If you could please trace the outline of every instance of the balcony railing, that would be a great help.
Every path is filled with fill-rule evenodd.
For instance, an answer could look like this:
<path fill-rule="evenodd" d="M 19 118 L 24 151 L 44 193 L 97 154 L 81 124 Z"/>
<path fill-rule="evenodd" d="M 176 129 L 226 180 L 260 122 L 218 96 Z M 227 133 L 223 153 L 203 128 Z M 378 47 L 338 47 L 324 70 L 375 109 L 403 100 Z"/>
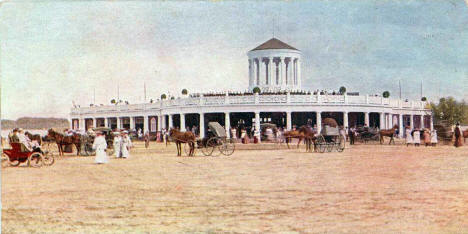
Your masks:
<path fill-rule="evenodd" d="M 180 98 L 172 100 L 164 100 L 153 103 L 118 105 L 94 106 L 90 107 L 72 108 L 71 113 L 72 115 L 96 113 L 132 112 L 139 112 L 149 110 L 159 110 L 165 108 L 175 107 L 204 106 L 240 105 L 259 104 L 269 105 L 280 104 L 328 104 L 332 105 L 347 104 L 354 105 L 361 104 L 374 105 L 395 108 L 417 108 L 421 109 L 425 108 L 426 102 L 420 101 L 414 101 L 406 102 L 398 99 L 394 99 L 372 96 L 358 96 L 336 95 L 304 95 L 282 94 L 272 94 L 270 95 L 241 95 L 231 96 L 227 95 L 223 96 L 195 97 Z"/>

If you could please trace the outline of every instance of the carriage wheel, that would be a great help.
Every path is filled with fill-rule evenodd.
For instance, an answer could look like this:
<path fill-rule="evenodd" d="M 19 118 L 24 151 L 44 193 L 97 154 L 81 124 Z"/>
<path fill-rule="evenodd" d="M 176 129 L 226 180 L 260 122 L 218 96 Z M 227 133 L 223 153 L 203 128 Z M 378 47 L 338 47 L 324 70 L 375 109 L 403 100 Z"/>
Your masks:
<path fill-rule="evenodd" d="M 95 154 L 95 150 L 92 148 L 92 144 L 86 143 L 84 147 L 84 149 L 86 156 L 93 156 L 91 155 Z"/>
<path fill-rule="evenodd" d="M 235 150 L 235 145 L 232 139 L 224 139 L 219 147 L 220 152 L 224 155 L 227 156 L 228 156 L 232 155 Z"/>
<path fill-rule="evenodd" d="M 213 137 L 209 139 L 206 146 L 208 149 L 208 147 L 211 148 L 212 154 L 211 152 L 210 156 L 219 156 L 221 152 L 218 148 L 218 150 L 214 150 L 219 147 L 220 143 L 220 139 L 215 137 Z"/>
<path fill-rule="evenodd" d="M 46 153 L 43 155 L 44 165 L 49 166 L 53 165 L 55 161 L 55 159 L 53 155 Z"/>
<path fill-rule="evenodd" d="M 43 158 L 42 154 L 35 152 L 36 153 L 32 153 L 28 158 L 28 166 L 37 168 L 42 166 L 43 164 Z"/>
<path fill-rule="evenodd" d="M 317 139 L 317 142 L 318 150 L 320 153 L 324 153 L 326 149 L 327 145 L 326 147 L 326 144 L 325 140 L 323 136 L 319 136 Z"/>
<path fill-rule="evenodd" d="M 114 153 L 114 149 L 112 146 L 111 148 L 107 148 L 106 151 L 106 152 L 108 156 L 112 156 Z"/>
<path fill-rule="evenodd" d="M 4 153 L 2 153 L 2 159 L 1 157 L 2 161 L 2 168 L 8 167 L 10 164 L 10 159 L 8 155 Z"/>
<path fill-rule="evenodd" d="M 338 140 L 337 149 L 338 152 L 343 152 L 345 148 L 345 139 L 340 135 Z"/>
<path fill-rule="evenodd" d="M 213 152 L 215 147 L 216 147 L 215 141 L 213 141 L 211 140 L 215 138 L 211 138 L 207 141 L 206 141 L 205 145 L 201 148 L 203 155 L 207 156 L 211 156 Z"/>

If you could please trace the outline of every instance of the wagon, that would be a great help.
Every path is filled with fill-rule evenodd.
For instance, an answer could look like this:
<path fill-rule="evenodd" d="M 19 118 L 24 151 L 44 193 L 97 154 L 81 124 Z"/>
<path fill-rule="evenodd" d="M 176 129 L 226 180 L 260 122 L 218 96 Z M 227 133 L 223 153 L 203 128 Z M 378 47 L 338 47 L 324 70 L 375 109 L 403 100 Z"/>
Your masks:
<path fill-rule="evenodd" d="M 104 127 L 100 127 L 98 128 L 93 128 L 93 131 L 99 131 L 103 133 L 105 137 L 107 145 L 107 147 L 106 151 L 108 155 L 112 155 L 114 150 L 113 147 L 113 137 L 112 130 L 109 128 Z M 95 137 L 96 136 L 89 135 L 87 136 L 82 136 L 82 152 L 84 152 L 86 156 L 95 155 L 95 150 L 92 148 Z"/>
<path fill-rule="evenodd" d="M 359 142 L 367 143 L 371 141 L 380 141 L 380 137 L 379 130 L 376 128 L 362 127 L 360 127 L 356 129 L 357 134 L 357 140 L 361 141 Z"/>
<path fill-rule="evenodd" d="M 342 135 L 339 134 L 339 130 L 338 127 L 331 127 L 327 125 L 325 125 L 321 131 L 320 135 L 318 136 L 317 137 L 315 145 L 315 150 L 321 153 L 328 152 L 332 152 L 334 149 L 338 152 L 343 152 L 345 148 L 345 140 Z"/>
<path fill-rule="evenodd" d="M 209 131 L 206 137 L 202 139 L 197 140 L 197 145 L 196 147 L 202 151 L 203 155 L 208 156 L 217 156 L 217 151 L 224 155 L 228 156 L 232 155 L 235 150 L 235 145 L 232 139 L 228 139 L 225 129 L 217 122 L 209 122 L 208 125 Z M 186 148 L 186 154 L 188 147 L 184 147 Z M 218 151 L 214 150 L 218 149 Z"/>
<path fill-rule="evenodd" d="M 12 166 L 16 167 L 21 163 L 27 163 L 28 166 L 33 167 L 40 167 L 43 165 L 51 165 L 55 162 L 53 156 L 48 154 L 48 152 L 43 152 L 45 153 L 35 151 L 31 151 L 27 150 L 25 146 L 21 143 L 10 143 L 12 147 L 11 149 L 4 149 L 2 153 L 2 167 Z"/>

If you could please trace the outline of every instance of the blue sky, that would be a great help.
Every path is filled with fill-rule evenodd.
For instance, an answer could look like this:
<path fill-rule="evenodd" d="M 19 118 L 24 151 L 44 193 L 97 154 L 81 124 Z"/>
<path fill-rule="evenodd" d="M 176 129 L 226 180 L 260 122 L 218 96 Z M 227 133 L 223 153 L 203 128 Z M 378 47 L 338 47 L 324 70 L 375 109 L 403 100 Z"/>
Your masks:
<path fill-rule="evenodd" d="M 319 89 L 336 90 L 343 85 L 350 91 L 374 94 L 389 90 L 394 98 L 398 96 L 398 79 L 402 82 L 403 98 L 420 99 L 420 82 L 423 81 L 423 94 L 432 100 L 449 95 L 468 101 L 468 7 L 464 1 L 348 1 L 272 1 L 268 2 L 246 1 L 241 2 L 223 1 L 210 2 L 162 1 L 19 1 L 4 1 L 0 7 L 0 61 L 2 118 L 13 119 L 23 116 L 46 116 L 67 117 L 72 101 L 85 106 L 93 101 L 93 90 L 96 89 L 96 103 L 107 103 L 117 95 L 119 85 L 121 99 L 136 103 L 143 100 L 143 83 L 147 85 L 147 96 L 155 99 L 163 93 L 179 94 L 182 87 L 192 92 L 206 92 L 212 90 L 245 90 L 248 85 L 248 65 L 246 52 L 271 38 L 275 29 L 275 37 L 301 50 L 303 54 L 302 72 L 304 89 Z"/>

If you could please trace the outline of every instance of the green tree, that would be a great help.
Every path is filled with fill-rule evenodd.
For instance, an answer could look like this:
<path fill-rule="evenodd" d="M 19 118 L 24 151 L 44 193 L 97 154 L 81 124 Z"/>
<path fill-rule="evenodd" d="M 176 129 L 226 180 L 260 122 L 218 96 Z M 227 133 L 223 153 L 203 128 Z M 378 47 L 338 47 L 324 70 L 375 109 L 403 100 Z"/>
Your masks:
<path fill-rule="evenodd" d="M 342 86 L 341 86 L 339 90 L 339 93 L 343 95 L 345 92 L 346 94 L 346 87 Z"/>
<path fill-rule="evenodd" d="M 110 102 L 112 103 L 110 104 L 115 104 L 116 102 L 115 98 L 114 100 L 113 98 Z"/>
<path fill-rule="evenodd" d="M 384 91 L 382 95 L 385 99 L 386 98 L 390 97 L 390 92 L 388 91 Z"/>
<path fill-rule="evenodd" d="M 253 89 L 253 93 L 260 93 L 261 91 L 262 90 L 258 87 L 254 87 Z"/>
<path fill-rule="evenodd" d="M 426 97 L 422 97 L 421 100 L 422 101 L 427 101 L 427 98 Z"/>
<path fill-rule="evenodd" d="M 166 94 L 162 94 L 161 96 L 161 100 L 165 100 L 167 98 Z"/>
<path fill-rule="evenodd" d="M 184 95 L 187 95 L 188 93 L 187 89 L 183 89 L 181 93 Z"/>
<path fill-rule="evenodd" d="M 465 124 L 468 123 L 468 108 L 467 104 L 463 101 L 458 103 L 453 97 L 448 97 L 446 98 L 441 98 L 438 104 L 431 103 L 431 107 L 435 121 L 439 121 L 441 120 L 446 121 L 451 124 L 455 124 L 456 122 L 460 122 Z"/>

